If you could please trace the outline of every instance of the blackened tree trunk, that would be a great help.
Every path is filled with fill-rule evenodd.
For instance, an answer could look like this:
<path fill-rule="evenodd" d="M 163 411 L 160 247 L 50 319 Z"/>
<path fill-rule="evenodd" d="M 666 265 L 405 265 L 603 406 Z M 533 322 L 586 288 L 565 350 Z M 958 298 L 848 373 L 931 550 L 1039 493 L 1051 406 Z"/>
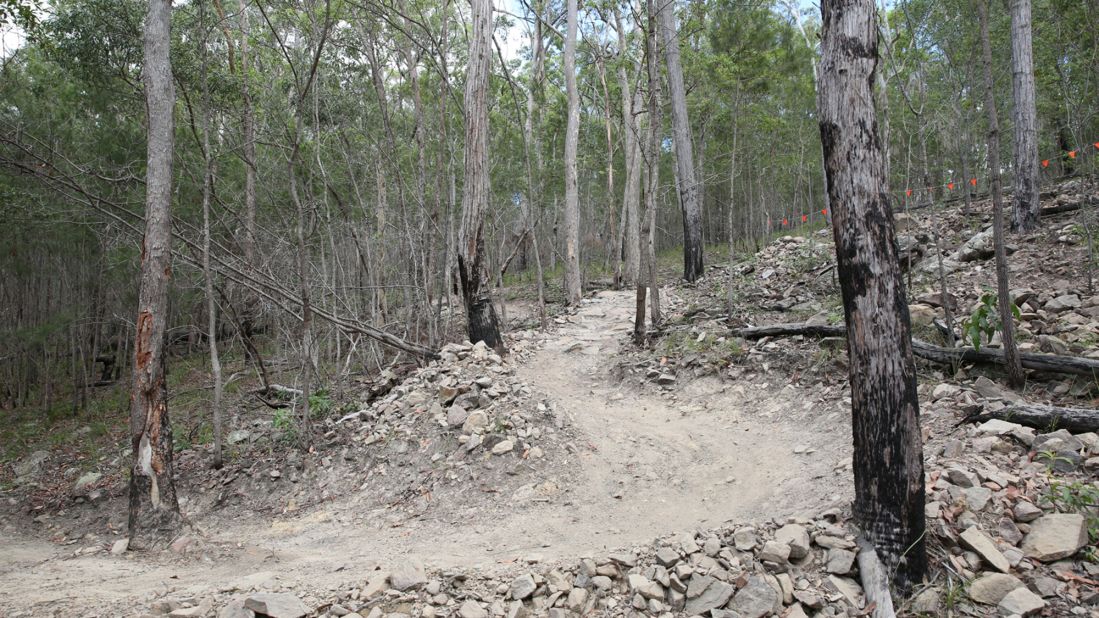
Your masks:
<path fill-rule="evenodd" d="M 662 34 L 671 108 L 673 139 L 676 161 L 678 197 L 682 213 L 684 240 L 684 279 L 689 282 L 696 281 L 703 273 L 703 248 L 701 204 L 699 197 L 699 188 L 696 182 L 690 122 L 688 116 L 683 74 L 680 58 L 678 35 L 676 31 L 673 0 L 661 0 L 656 8 L 658 26 Z"/>
<path fill-rule="evenodd" d="M 993 207 L 993 226 L 998 307 L 1001 324 L 1001 335 L 1009 381 L 1013 387 L 1021 387 L 1025 381 L 1025 377 L 1014 338 L 1014 317 L 1012 312 L 1004 240 L 999 131 L 992 73 L 992 56 L 989 35 L 986 0 L 976 0 L 979 15 L 983 73 L 985 85 L 985 105 L 989 124 L 987 142 L 989 154 L 989 176 Z"/>
<path fill-rule="evenodd" d="M 565 277 L 566 297 L 569 304 L 576 305 L 581 301 L 582 293 L 579 254 L 580 244 L 577 154 L 579 130 L 579 97 L 576 80 L 575 55 L 577 32 L 577 0 L 567 0 L 567 25 L 564 54 L 564 66 L 567 101 L 567 117 L 564 158 L 565 172 Z"/>
<path fill-rule="evenodd" d="M 484 217 L 489 198 L 488 155 L 488 89 L 491 58 L 492 14 L 492 0 L 472 0 L 472 18 L 473 26 L 465 91 L 465 116 L 466 130 L 465 153 L 465 179 L 457 257 L 459 274 L 467 315 L 469 340 L 474 343 L 481 341 L 497 350 L 503 350 L 496 313 L 489 294 L 487 270 L 484 261 L 484 240 L 483 235 Z"/>
<path fill-rule="evenodd" d="M 1014 204 L 1011 228 L 1019 233 L 1034 229 L 1038 224 L 1040 212 L 1038 177 L 1039 173 L 1039 159 L 1037 141 L 1037 119 L 1034 70 L 1033 69 L 1031 0 L 1011 0 L 1011 36 L 1014 106 Z"/>
<path fill-rule="evenodd" d="M 924 476 L 915 367 L 910 338 L 910 319 L 899 261 L 894 246 L 894 228 L 885 175 L 884 156 L 878 134 L 872 87 L 879 53 L 873 0 L 825 0 L 822 4 L 822 54 L 818 92 L 821 136 L 848 342 L 854 446 L 855 518 L 893 576 L 897 589 L 903 593 L 922 580 L 928 568 L 924 540 Z"/>
<path fill-rule="evenodd" d="M 146 225 L 142 248 L 141 278 L 135 338 L 130 423 L 133 457 L 129 493 L 129 536 L 131 548 L 140 549 L 169 540 L 182 523 L 174 484 L 172 431 L 168 413 L 164 350 L 168 307 L 168 285 L 171 273 L 171 189 L 174 140 L 174 88 L 169 57 L 171 0 L 150 0 L 145 24 L 143 77 L 148 119 L 148 139 L 146 185 Z"/>

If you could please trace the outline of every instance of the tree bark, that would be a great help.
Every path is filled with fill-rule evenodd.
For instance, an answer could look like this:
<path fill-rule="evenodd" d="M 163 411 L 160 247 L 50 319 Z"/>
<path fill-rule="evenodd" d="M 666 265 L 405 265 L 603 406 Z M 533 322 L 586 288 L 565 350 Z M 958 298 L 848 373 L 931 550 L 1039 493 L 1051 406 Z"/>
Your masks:
<path fill-rule="evenodd" d="M 876 12 L 873 0 L 825 0 L 822 4 L 822 49 L 818 101 L 827 185 L 848 340 L 854 446 L 855 518 L 891 574 L 897 591 L 906 595 L 927 573 L 925 541 L 923 460 L 915 366 L 910 339 L 910 323 L 903 280 L 894 242 L 895 236 L 874 106 L 873 85 L 878 56 Z"/>
<path fill-rule="evenodd" d="M 675 26 L 674 0 L 660 0 L 658 23 L 662 34 L 667 71 L 673 131 L 673 141 L 676 158 L 679 202 L 682 214 L 684 241 L 684 279 L 689 282 L 696 281 L 703 273 L 702 207 L 699 198 L 699 189 L 696 181 L 690 123 L 688 113 L 678 38 Z"/>
<path fill-rule="evenodd" d="M 214 289 L 214 278 L 210 263 L 211 205 L 214 177 L 214 161 L 210 148 L 210 105 L 207 50 L 208 42 L 205 34 L 202 43 L 201 75 L 203 103 L 202 130 L 202 143 L 204 162 L 204 172 L 202 192 L 203 232 L 203 272 L 207 309 L 207 333 L 212 375 L 214 383 L 211 410 L 214 438 L 214 453 L 212 465 L 216 470 L 223 466 L 222 439 L 222 371 L 217 343 L 217 306 Z M 201 19 L 205 33 L 206 6 L 204 2 L 201 8 Z"/>
<path fill-rule="evenodd" d="M 640 85 L 631 87 L 626 64 L 628 56 L 627 39 L 618 9 L 615 5 L 612 9 L 616 26 L 619 46 L 618 53 L 618 78 L 622 100 L 623 147 L 626 174 L 623 195 L 623 224 L 625 229 L 621 239 L 624 249 L 624 265 L 623 280 L 626 285 L 635 284 L 639 281 L 641 254 L 639 213 L 640 209 L 641 175 L 640 168 L 641 156 L 638 130 L 637 115 L 640 111 Z M 635 60 L 635 72 L 639 73 L 639 68 Z"/>
<path fill-rule="evenodd" d="M 1032 44 L 1031 0 L 1011 0 L 1011 37 L 1014 109 L 1014 187 L 1012 229 L 1018 232 L 1025 232 L 1033 229 L 1038 225 L 1040 214 L 1038 175 L 1039 171 L 1039 161 L 1037 139 L 1037 116 Z"/>
<path fill-rule="evenodd" d="M 174 143 L 174 91 L 169 54 L 171 10 L 171 0 L 150 0 L 145 24 L 143 73 L 148 121 L 148 142 L 146 184 L 146 227 L 142 246 L 141 277 L 135 339 L 130 421 L 133 456 L 129 492 L 129 530 L 130 548 L 139 549 L 165 542 L 179 529 L 181 518 L 173 478 L 173 454 L 172 431 L 168 413 L 164 350 L 168 307 L 168 285 L 171 274 L 171 220 L 172 162 Z"/>
<path fill-rule="evenodd" d="M 576 80 L 575 55 L 577 32 L 577 0 L 567 0 L 567 28 L 565 40 L 564 58 L 567 104 L 567 117 L 564 158 L 565 174 L 565 282 L 567 302 L 571 305 L 578 305 L 582 296 L 582 287 L 579 256 L 580 232 L 577 156 L 579 129 L 579 97 Z"/>
<path fill-rule="evenodd" d="M 472 0 L 472 31 L 465 94 L 465 115 L 466 129 L 465 152 L 465 181 L 462 202 L 462 216 L 458 239 L 458 269 L 467 316 L 467 329 L 470 342 L 483 341 L 492 348 L 503 351 L 503 343 L 499 330 L 497 315 L 489 293 L 487 270 L 484 260 L 484 218 L 489 199 L 488 154 L 488 106 L 492 27 L 492 0 Z"/>
<path fill-rule="evenodd" d="M 978 7 L 985 91 L 985 105 L 989 123 L 987 139 L 989 156 L 989 174 L 993 208 L 993 221 L 998 307 L 1001 322 L 1000 329 L 1009 382 L 1013 387 L 1020 388 L 1025 382 L 1025 376 L 1019 360 L 1014 334 L 1014 319 L 1009 291 L 1009 285 L 1004 238 L 1003 210 L 1001 188 L 998 115 L 995 101 L 991 51 L 986 0 L 976 0 Z"/>
<path fill-rule="evenodd" d="M 240 15 L 241 32 L 240 55 L 240 73 L 243 110 L 242 115 L 242 125 L 243 139 L 242 150 L 245 170 L 243 229 L 241 247 L 246 265 L 250 270 L 256 267 L 256 175 L 255 121 L 250 86 L 250 32 L 249 9 L 247 0 L 241 0 Z M 246 360 L 258 361 L 252 354 L 256 349 L 254 340 L 258 313 L 258 298 L 246 290 L 240 315 L 241 336 L 248 341 L 244 347 Z"/>
<path fill-rule="evenodd" d="M 646 211 L 641 240 L 645 244 L 644 251 L 643 276 L 648 287 L 650 310 L 650 323 L 657 328 L 662 320 L 659 297 L 659 286 L 655 251 L 656 225 L 658 205 L 660 166 L 660 155 L 662 147 L 663 123 L 661 100 L 661 82 L 659 73 L 657 56 L 658 50 L 656 0 L 647 0 L 648 7 L 647 49 L 646 53 L 649 91 L 648 109 L 649 113 L 648 152 L 645 203 Z"/>

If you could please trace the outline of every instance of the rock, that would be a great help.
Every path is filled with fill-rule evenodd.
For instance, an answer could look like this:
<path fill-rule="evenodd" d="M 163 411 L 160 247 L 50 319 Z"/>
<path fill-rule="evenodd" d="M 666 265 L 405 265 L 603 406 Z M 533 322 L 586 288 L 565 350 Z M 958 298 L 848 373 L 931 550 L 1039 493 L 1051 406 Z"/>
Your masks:
<path fill-rule="evenodd" d="M 940 590 L 936 587 L 930 587 L 923 590 L 913 598 L 910 608 L 913 614 L 935 616 L 940 615 L 941 602 L 940 597 Z"/>
<path fill-rule="evenodd" d="M 641 594 L 644 598 L 649 599 L 662 600 L 664 597 L 664 591 L 661 585 L 639 574 L 630 574 L 628 577 L 628 585 L 631 592 Z"/>
<path fill-rule="evenodd" d="M 756 547 L 757 539 L 755 529 L 750 527 L 745 527 L 734 532 L 733 539 L 735 548 L 740 551 L 750 551 Z"/>
<path fill-rule="evenodd" d="M 998 605 L 1003 598 L 1011 591 L 1024 586 L 1023 582 L 1013 575 L 1000 573 L 986 573 L 971 582 L 968 593 L 971 599 L 975 602 L 990 605 Z"/>
<path fill-rule="evenodd" d="M 827 554 L 826 571 L 833 574 L 840 575 L 846 575 L 851 571 L 855 558 L 855 553 L 844 549 L 834 548 L 829 550 Z"/>
<path fill-rule="evenodd" d="M 583 588 L 573 588 L 569 593 L 567 599 L 567 605 L 569 609 L 575 612 L 581 612 L 587 602 L 588 596 L 588 591 Z"/>
<path fill-rule="evenodd" d="M 1073 513 L 1045 515 L 1032 523 L 1030 531 L 1024 539 L 1021 548 L 1026 556 L 1044 562 L 1050 562 L 1069 557 L 1086 545 L 1088 540 L 1086 522 L 1082 515 Z"/>
<path fill-rule="evenodd" d="M 1057 297 L 1045 303 L 1044 308 L 1048 311 L 1058 313 L 1069 309 L 1073 309 L 1081 307 L 1082 303 L 1081 299 L 1075 294 L 1065 294 Z"/>
<path fill-rule="evenodd" d="M 956 467 L 950 467 L 943 473 L 943 477 L 949 482 L 962 488 L 969 488 L 980 485 L 977 476 L 962 468 Z"/>
<path fill-rule="evenodd" d="M 962 490 L 967 505 L 973 512 L 979 512 L 985 509 L 989 502 L 992 496 L 991 490 L 985 487 L 970 487 Z"/>
<path fill-rule="evenodd" d="M 998 608 L 1001 615 L 1006 616 L 1029 616 L 1040 612 L 1046 605 L 1045 601 L 1025 587 L 1020 587 L 1008 593 L 998 604 Z"/>
<path fill-rule="evenodd" d="M 41 470 L 45 462 L 49 456 L 49 452 L 40 450 L 32 453 L 15 465 L 13 470 L 17 479 L 25 479 L 37 475 Z"/>
<path fill-rule="evenodd" d="M 846 598 L 851 605 L 857 608 L 861 608 L 864 602 L 862 598 L 862 589 L 860 585 L 852 579 L 829 574 L 828 581 L 832 587 Z"/>
<path fill-rule="evenodd" d="M 460 607 L 457 614 L 462 618 L 488 618 L 488 612 L 480 606 L 480 604 L 473 600 L 466 600 Z"/>
<path fill-rule="evenodd" d="M 426 573 L 423 564 L 417 560 L 413 559 L 409 559 L 397 565 L 391 572 L 389 576 L 389 584 L 391 588 L 400 591 L 405 591 L 416 588 L 427 583 Z"/>
<path fill-rule="evenodd" d="M 172 611 L 168 614 L 168 618 L 191 618 L 204 616 L 208 610 L 208 608 L 200 606 L 193 606 L 195 607 L 181 608 Z"/>
<path fill-rule="evenodd" d="M 1066 355 L 1070 352 L 1068 344 L 1064 341 L 1055 336 L 1046 334 L 1042 334 L 1038 336 L 1039 348 L 1041 351 L 1057 355 Z"/>
<path fill-rule="evenodd" d="M 955 385 L 947 383 L 940 383 L 933 389 L 932 396 L 932 401 L 938 401 L 945 398 L 952 397 L 960 392 L 960 388 Z"/>
<path fill-rule="evenodd" d="M 124 538 L 115 541 L 112 545 L 110 552 L 113 555 L 122 555 L 128 550 L 129 542 L 129 538 Z"/>
<path fill-rule="evenodd" d="M 748 577 L 746 585 L 737 592 L 727 607 L 734 611 L 743 618 L 760 618 L 767 615 L 781 607 L 781 600 L 778 592 L 765 580 L 761 577 L 753 575 Z"/>
<path fill-rule="evenodd" d="M 217 614 L 217 618 L 255 618 L 255 613 L 244 606 L 244 599 L 237 598 L 232 600 L 220 609 Z"/>
<path fill-rule="evenodd" d="M 377 571 L 368 578 L 368 582 L 361 593 L 361 599 L 369 599 L 386 590 L 388 586 L 389 573 L 385 571 Z"/>
<path fill-rule="evenodd" d="M 613 585 L 613 581 L 610 577 L 602 575 L 597 575 L 591 578 L 591 582 L 594 587 L 600 590 L 609 590 Z"/>
<path fill-rule="evenodd" d="M 954 254 L 953 258 L 962 262 L 969 262 L 991 258 L 994 254 L 993 230 L 989 229 L 973 236 Z"/>
<path fill-rule="evenodd" d="M 656 378 L 656 382 L 661 385 L 670 385 L 675 384 L 676 380 L 675 375 L 667 373 L 662 373 Z"/>
<path fill-rule="evenodd" d="M 717 580 L 709 575 L 692 578 L 687 591 L 687 601 L 685 610 L 688 615 L 702 614 L 707 611 L 721 607 L 727 603 L 735 591 L 734 587 L 724 582 Z"/>
<path fill-rule="evenodd" d="M 230 432 L 227 437 L 227 443 L 232 445 L 242 443 L 248 441 L 251 436 L 251 432 L 243 429 L 238 429 Z"/>
<path fill-rule="evenodd" d="M 669 547 L 664 547 L 657 551 L 656 556 L 657 563 L 666 568 L 673 566 L 679 559 L 679 555 L 676 551 Z"/>
<path fill-rule="evenodd" d="M 77 495 L 82 495 L 87 492 L 90 488 L 102 478 L 102 474 L 95 472 L 87 472 L 78 478 L 73 487 L 73 493 Z"/>
<path fill-rule="evenodd" d="M 310 611 L 297 596 L 289 593 L 257 593 L 246 598 L 244 602 L 245 608 L 259 614 L 274 618 L 300 618 L 306 616 Z"/>
<path fill-rule="evenodd" d="M 784 543 L 777 541 L 768 541 L 763 547 L 758 556 L 761 561 L 767 561 L 778 564 L 786 564 L 790 557 L 791 551 L 790 546 Z"/>
<path fill-rule="evenodd" d="M 977 553 L 984 561 L 997 570 L 1003 573 L 1010 572 L 1010 565 L 1008 561 L 1000 551 L 996 548 L 995 543 L 975 526 L 965 530 L 959 537 L 962 543 Z"/>
<path fill-rule="evenodd" d="M 483 411 L 477 410 L 469 414 L 462 426 L 464 433 L 470 433 L 476 430 L 482 429 L 488 425 L 488 415 Z"/>
<path fill-rule="evenodd" d="M 459 406 L 450 406 L 447 411 L 447 423 L 449 427 L 453 428 L 462 427 L 468 418 L 470 413 L 465 409 Z"/>
<path fill-rule="evenodd" d="M 1013 513 L 1015 521 L 1024 523 L 1031 522 L 1045 514 L 1042 510 L 1030 502 L 1024 500 L 1016 503 L 1013 509 Z"/>
<path fill-rule="evenodd" d="M 926 305 L 920 304 L 913 304 L 908 306 L 910 314 L 911 322 L 913 326 L 931 326 L 936 316 L 934 309 Z"/>
<path fill-rule="evenodd" d="M 518 600 L 523 600 L 531 596 L 538 587 L 532 575 L 528 573 L 515 578 L 511 583 L 508 592 L 511 599 Z"/>
<path fill-rule="evenodd" d="M 775 533 L 775 541 L 786 544 L 790 547 L 789 557 L 793 560 L 800 560 L 808 555 L 811 541 L 808 533 L 804 526 L 796 524 L 787 524 L 778 529 Z"/>
<path fill-rule="evenodd" d="M 514 449 L 514 443 L 511 439 L 506 439 L 501 441 L 494 446 L 491 451 L 495 455 L 502 455 L 508 453 Z"/>

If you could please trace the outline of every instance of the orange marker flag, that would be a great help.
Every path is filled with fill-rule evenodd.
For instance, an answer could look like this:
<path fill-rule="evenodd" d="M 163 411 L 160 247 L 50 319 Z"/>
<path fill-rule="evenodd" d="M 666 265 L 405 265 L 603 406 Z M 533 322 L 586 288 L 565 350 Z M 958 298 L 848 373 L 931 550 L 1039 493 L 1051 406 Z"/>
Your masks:
<path fill-rule="evenodd" d="M 1099 142 L 1096 142 L 1092 144 L 1098 151 L 1099 149 Z"/>
<path fill-rule="evenodd" d="M 951 182 L 947 184 L 947 188 L 952 191 L 954 189 L 955 183 L 953 182 Z"/>
<path fill-rule="evenodd" d="M 912 190 L 907 188 L 905 192 L 907 197 L 911 197 L 912 193 Z"/>
<path fill-rule="evenodd" d="M 975 187 L 977 184 L 977 179 L 975 178 L 971 178 L 970 181 L 970 185 Z"/>
<path fill-rule="evenodd" d="M 1075 150 L 1067 152 L 1070 159 L 1075 159 L 1077 151 Z"/>
<path fill-rule="evenodd" d="M 801 220 L 803 223 L 807 222 L 808 218 L 808 215 L 804 214 L 801 216 Z"/>
<path fill-rule="evenodd" d="M 1042 167 L 1048 167 L 1050 162 L 1047 158 L 1046 160 L 1042 160 L 1041 165 L 1042 163 Z"/>
<path fill-rule="evenodd" d="M 788 220 L 789 219 L 785 218 L 782 220 L 782 224 L 783 226 L 787 226 L 788 224 Z"/>
<path fill-rule="evenodd" d="M 822 209 L 821 212 L 821 214 L 827 216 L 827 209 Z"/>

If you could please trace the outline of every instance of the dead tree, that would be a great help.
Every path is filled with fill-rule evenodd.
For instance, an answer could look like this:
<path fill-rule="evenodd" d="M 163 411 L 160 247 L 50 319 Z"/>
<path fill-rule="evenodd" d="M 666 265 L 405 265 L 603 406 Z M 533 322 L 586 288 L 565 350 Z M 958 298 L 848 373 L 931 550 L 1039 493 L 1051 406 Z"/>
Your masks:
<path fill-rule="evenodd" d="M 490 296 L 487 268 L 484 262 L 484 217 L 489 198 L 488 137 L 488 105 L 492 26 L 492 0 L 473 0 L 471 17 L 473 25 L 465 90 L 465 179 L 457 259 L 459 275 L 467 317 L 467 329 L 470 342 L 484 341 L 486 345 L 502 351 L 503 345 L 499 330 L 497 315 Z"/>
<path fill-rule="evenodd" d="M 872 0 L 827 0 L 822 3 L 822 53 L 818 91 L 818 105 L 827 185 L 848 340 L 854 448 L 855 516 L 858 524 L 879 554 L 899 592 L 906 593 L 926 575 L 923 462 L 915 367 L 910 338 L 910 320 L 901 270 L 894 243 L 895 236 L 872 92 L 878 56 L 878 33 Z"/>
<path fill-rule="evenodd" d="M 171 223 L 172 163 L 174 144 L 174 89 L 169 55 L 171 10 L 171 0 L 150 0 L 145 23 L 143 76 L 148 122 L 145 229 L 142 247 L 141 274 L 134 354 L 130 423 L 133 457 L 129 491 L 129 540 L 131 549 L 145 548 L 168 540 L 180 526 L 181 518 L 173 478 L 173 454 L 172 431 L 168 412 L 164 354 L 168 303 L 168 285 L 171 273 Z"/>
<path fill-rule="evenodd" d="M 679 202 L 682 213 L 684 241 L 684 279 L 689 282 L 696 281 L 703 273 L 703 247 L 701 206 L 699 196 L 699 186 L 696 181 L 690 124 L 688 116 L 683 74 L 680 58 L 678 35 L 675 27 L 674 0 L 661 0 L 658 9 L 658 26 L 662 32 L 671 110 Z"/>
<path fill-rule="evenodd" d="M 989 174 L 993 208 L 993 226 L 998 307 L 1001 324 L 1001 335 L 1009 383 L 1017 388 L 1025 384 L 1025 376 L 1019 359 L 1014 337 L 1014 319 L 1010 297 L 1004 238 L 1000 164 L 998 115 L 995 101 L 991 51 L 986 0 L 976 0 L 978 7 L 983 70 L 985 86 L 985 105 L 989 123 L 987 139 L 989 156 Z"/>
<path fill-rule="evenodd" d="M 1038 178 L 1037 116 L 1032 44 L 1031 0 L 1011 0 L 1011 40 L 1014 106 L 1014 204 L 1011 228 L 1017 232 L 1025 232 L 1034 229 L 1038 224 L 1040 213 Z"/>

